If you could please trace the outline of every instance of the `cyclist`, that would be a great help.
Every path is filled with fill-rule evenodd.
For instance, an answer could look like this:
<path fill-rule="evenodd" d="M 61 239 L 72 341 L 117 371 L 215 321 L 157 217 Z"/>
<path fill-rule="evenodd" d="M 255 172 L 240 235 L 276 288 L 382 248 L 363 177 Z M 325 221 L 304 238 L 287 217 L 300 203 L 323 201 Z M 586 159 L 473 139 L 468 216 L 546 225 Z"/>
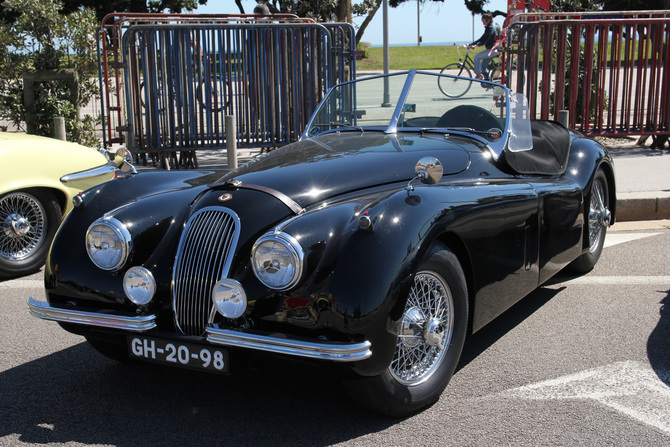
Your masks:
<path fill-rule="evenodd" d="M 482 22 L 485 27 L 485 31 L 481 37 L 470 45 L 470 48 L 473 48 L 484 45 L 485 49 L 477 53 L 474 57 L 474 64 L 475 78 L 480 79 L 488 79 L 487 66 L 491 60 L 498 56 L 497 49 L 494 48 L 498 33 L 493 23 L 493 16 L 489 13 L 484 13 L 482 16 Z"/>

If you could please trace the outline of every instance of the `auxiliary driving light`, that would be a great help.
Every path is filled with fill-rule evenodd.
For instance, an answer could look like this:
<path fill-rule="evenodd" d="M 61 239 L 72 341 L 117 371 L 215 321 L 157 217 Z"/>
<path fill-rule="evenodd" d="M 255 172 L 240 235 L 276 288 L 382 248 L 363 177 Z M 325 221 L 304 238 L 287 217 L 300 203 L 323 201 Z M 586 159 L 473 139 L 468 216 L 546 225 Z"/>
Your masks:
<path fill-rule="evenodd" d="M 215 284 L 212 293 L 212 298 L 217 311 L 222 315 L 227 318 L 233 319 L 238 318 L 244 314 L 247 306 L 247 299 L 246 294 L 242 286 L 239 282 L 232 279 L 222 279 Z"/>
<path fill-rule="evenodd" d="M 149 303 L 155 294 L 156 288 L 155 280 L 151 272 L 144 267 L 134 266 L 129 269 L 124 275 L 123 284 L 124 291 L 129 300 L 138 305 L 145 305 Z"/>

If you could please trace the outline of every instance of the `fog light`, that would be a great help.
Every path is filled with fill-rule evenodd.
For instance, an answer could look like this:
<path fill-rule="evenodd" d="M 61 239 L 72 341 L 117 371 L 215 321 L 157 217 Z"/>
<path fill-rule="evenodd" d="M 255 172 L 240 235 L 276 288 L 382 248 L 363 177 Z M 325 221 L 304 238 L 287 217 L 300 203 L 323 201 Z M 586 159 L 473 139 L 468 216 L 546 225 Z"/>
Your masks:
<path fill-rule="evenodd" d="M 232 279 L 224 279 L 217 282 L 214 287 L 212 293 L 212 298 L 217 311 L 222 315 L 227 318 L 233 319 L 238 318 L 243 315 L 246 310 L 247 304 L 247 299 L 246 294 L 242 286 L 239 282 Z"/>
<path fill-rule="evenodd" d="M 133 266 L 124 275 L 123 283 L 124 291 L 129 300 L 138 305 L 145 305 L 149 303 L 155 294 L 156 286 L 155 280 L 151 272 L 145 268 L 137 266 Z"/>

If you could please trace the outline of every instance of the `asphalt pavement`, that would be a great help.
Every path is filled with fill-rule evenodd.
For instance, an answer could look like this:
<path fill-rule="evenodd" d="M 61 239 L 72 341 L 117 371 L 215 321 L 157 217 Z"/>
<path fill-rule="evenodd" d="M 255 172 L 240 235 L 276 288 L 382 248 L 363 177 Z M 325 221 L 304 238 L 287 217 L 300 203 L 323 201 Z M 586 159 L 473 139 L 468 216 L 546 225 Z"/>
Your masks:
<path fill-rule="evenodd" d="M 614 160 L 616 180 L 617 202 L 616 220 L 620 222 L 646 220 L 670 219 L 670 152 L 670 148 L 656 149 L 650 148 L 651 139 L 644 145 L 638 144 L 638 137 L 616 138 L 604 138 L 600 141 L 608 148 Z M 195 160 L 199 169 L 228 169 L 226 149 L 197 151 Z M 237 153 L 238 165 L 241 165 L 262 154 L 263 150 L 256 148 L 238 148 Z M 145 170 L 162 169 L 161 164 L 148 161 L 137 166 L 140 171 Z"/>

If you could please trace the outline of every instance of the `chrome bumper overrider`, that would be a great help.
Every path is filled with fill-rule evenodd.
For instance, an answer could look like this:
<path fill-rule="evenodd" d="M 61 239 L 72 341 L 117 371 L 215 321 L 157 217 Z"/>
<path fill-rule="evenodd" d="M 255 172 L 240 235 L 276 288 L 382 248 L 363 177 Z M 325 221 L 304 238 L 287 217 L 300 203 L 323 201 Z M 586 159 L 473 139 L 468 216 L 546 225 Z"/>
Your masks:
<path fill-rule="evenodd" d="M 120 329 L 139 332 L 150 330 L 156 327 L 155 319 L 155 315 L 139 316 L 127 316 L 94 312 L 90 312 L 54 307 L 50 303 L 36 300 L 30 296 L 29 301 L 30 314 L 43 319 L 54 321 L 79 324 L 100 327 Z"/>
<path fill-rule="evenodd" d="M 209 327 L 206 330 L 206 338 L 209 343 L 219 345 L 265 351 L 280 354 L 340 362 L 349 362 L 367 359 L 372 355 L 370 342 L 350 343 L 325 341 L 321 342 L 314 342 L 234 331 Z M 55 307 L 44 301 L 39 301 L 31 297 L 28 302 L 31 315 L 47 320 L 99 327 L 120 329 L 137 332 L 144 332 L 156 327 L 156 315 L 138 316 L 127 316 L 84 311 Z"/>

